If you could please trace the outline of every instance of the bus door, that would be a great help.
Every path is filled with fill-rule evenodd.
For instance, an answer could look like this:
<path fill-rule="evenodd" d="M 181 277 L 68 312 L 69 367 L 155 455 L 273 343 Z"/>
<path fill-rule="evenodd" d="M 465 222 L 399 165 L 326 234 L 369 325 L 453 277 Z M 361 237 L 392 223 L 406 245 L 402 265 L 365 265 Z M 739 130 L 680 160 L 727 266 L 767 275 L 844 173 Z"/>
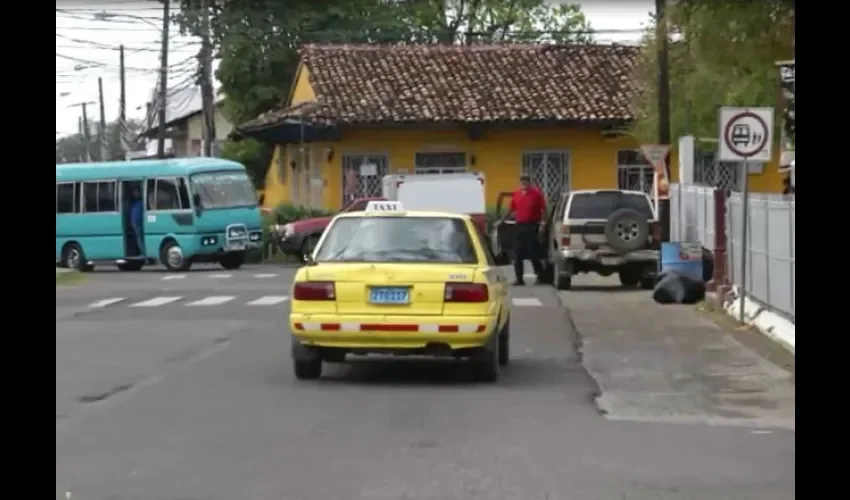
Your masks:
<path fill-rule="evenodd" d="M 191 208 L 191 201 L 188 188 L 188 183 L 186 177 L 159 177 L 147 179 L 146 184 L 146 198 L 144 224 L 146 255 L 150 258 L 158 258 L 159 248 L 164 237 L 170 234 L 190 233 L 194 222 L 194 214 Z"/>
<path fill-rule="evenodd" d="M 144 180 L 123 180 L 120 187 L 121 211 L 121 215 L 123 234 L 124 254 L 125 258 L 140 257 L 144 256 L 142 241 L 144 236 L 143 231 L 144 211 L 145 207 L 144 198 Z M 142 224 L 137 228 L 132 214 L 134 203 L 138 203 L 138 210 L 142 211 L 138 216 Z"/>

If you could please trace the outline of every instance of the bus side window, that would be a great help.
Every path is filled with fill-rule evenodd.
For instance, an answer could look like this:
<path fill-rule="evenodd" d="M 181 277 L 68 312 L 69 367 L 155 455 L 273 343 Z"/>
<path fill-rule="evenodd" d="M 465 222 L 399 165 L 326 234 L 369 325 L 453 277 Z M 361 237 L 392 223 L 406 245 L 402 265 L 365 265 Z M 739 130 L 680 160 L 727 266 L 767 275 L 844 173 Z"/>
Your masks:
<path fill-rule="evenodd" d="M 155 210 L 156 200 L 156 183 L 155 179 L 148 179 L 146 185 L 146 198 L 145 202 L 146 210 L 149 211 Z"/>
<path fill-rule="evenodd" d="M 177 179 L 173 178 L 156 178 L 156 191 L 155 210 L 177 210 L 183 208 L 188 208 L 188 204 L 181 204 L 180 193 L 177 184 Z"/>
<path fill-rule="evenodd" d="M 116 212 L 118 209 L 118 200 L 117 181 L 103 181 L 98 183 L 98 208 L 100 212 Z"/>
<path fill-rule="evenodd" d="M 80 213 L 80 183 L 61 183 L 57 185 L 56 196 L 57 194 L 56 207 L 57 214 L 61 214 Z"/>
<path fill-rule="evenodd" d="M 112 212 L 117 212 L 117 200 L 116 181 L 92 181 L 82 183 L 83 201 L 82 205 L 85 213 Z"/>
<path fill-rule="evenodd" d="M 97 193 L 98 187 L 98 182 L 85 182 L 82 184 L 83 188 L 83 213 L 94 213 L 98 212 L 98 197 Z"/>
<path fill-rule="evenodd" d="M 186 178 L 182 177 L 178 179 L 178 183 L 180 200 L 180 209 L 191 209 L 191 197 L 190 197 Z"/>

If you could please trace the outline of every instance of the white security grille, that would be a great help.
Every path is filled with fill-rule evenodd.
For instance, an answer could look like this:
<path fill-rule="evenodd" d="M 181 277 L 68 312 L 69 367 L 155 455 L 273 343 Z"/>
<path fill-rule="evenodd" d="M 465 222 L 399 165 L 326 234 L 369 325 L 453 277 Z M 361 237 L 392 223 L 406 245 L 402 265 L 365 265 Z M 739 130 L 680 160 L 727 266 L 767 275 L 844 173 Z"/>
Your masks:
<path fill-rule="evenodd" d="M 447 174 L 464 173 L 468 170 L 464 167 L 415 167 L 415 174 Z"/>
<path fill-rule="evenodd" d="M 640 191 L 651 194 L 653 188 L 654 176 L 654 171 L 652 166 L 644 156 L 640 152 L 633 150 L 622 150 L 618 152 L 617 162 L 618 172 L 618 189 Z"/>
<path fill-rule="evenodd" d="M 694 164 L 694 180 L 695 184 L 708 186 L 727 191 L 740 191 L 741 181 L 741 164 L 736 162 L 720 162 L 715 160 L 716 154 L 712 152 L 696 152 Z"/>
<path fill-rule="evenodd" d="M 343 206 L 355 199 L 367 197 L 377 197 L 381 196 L 383 178 L 388 172 L 388 160 L 386 155 L 378 154 L 360 154 L 358 155 L 343 155 L 342 164 Z"/>
<path fill-rule="evenodd" d="M 467 164 L 466 153 L 460 152 L 423 152 L 415 154 L 415 174 L 443 174 L 462 173 L 467 171 Z"/>
<path fill-rule="evenodd" d="M 570 189 L 569 157 L 567 152 L 525 152 L 523 156 L 523 174 L 529 176 L 533 184 L 543 191 L 548 203 L 556 203 L 559 199 L 561 194 Z"/>

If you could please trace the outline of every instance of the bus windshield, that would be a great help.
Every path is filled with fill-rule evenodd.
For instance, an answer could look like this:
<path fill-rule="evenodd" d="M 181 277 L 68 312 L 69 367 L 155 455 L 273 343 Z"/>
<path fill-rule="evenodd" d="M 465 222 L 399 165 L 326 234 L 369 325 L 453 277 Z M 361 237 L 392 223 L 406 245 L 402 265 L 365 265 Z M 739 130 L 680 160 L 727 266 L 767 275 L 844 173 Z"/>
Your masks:
<path fill-rule="evenodd" d="M 254 188 L 246 173 L 242 172 L 214 172 L 193 175 L 191 179 L 193 192 L 199 195 L 203 208 L 207 209 L 240 207 L 245 206 L 257 206 L 257 200 Z"/>

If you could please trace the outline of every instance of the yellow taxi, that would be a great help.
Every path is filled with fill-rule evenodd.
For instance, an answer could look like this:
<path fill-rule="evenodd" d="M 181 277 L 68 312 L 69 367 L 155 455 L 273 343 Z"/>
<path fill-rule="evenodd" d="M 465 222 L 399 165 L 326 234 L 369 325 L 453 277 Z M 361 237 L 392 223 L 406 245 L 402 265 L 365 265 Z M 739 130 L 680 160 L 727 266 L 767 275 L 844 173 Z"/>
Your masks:
<path fill-rule="evenodd" d="M 450 357 L 468 359 L 480 379 L 491 382 L 498 379 L 500 367 L 508 364 L 510 347 L 508 282 L 499 267 L 507 263 L 495 260 L 484 236 L 470 217 L 462 214 L 404 210 L 399 202 L 371 201 L 363 212 L 340 214 L 331 221 L 311 255 L 305 256 L 306 265 L 297 271 L 292 288 L 289 323 L 292 336 L 292 354 L 295 376 L 299 379 L 318 379 L 324 362 L 344 362 L 348 355 L 381 354 Z"/>

